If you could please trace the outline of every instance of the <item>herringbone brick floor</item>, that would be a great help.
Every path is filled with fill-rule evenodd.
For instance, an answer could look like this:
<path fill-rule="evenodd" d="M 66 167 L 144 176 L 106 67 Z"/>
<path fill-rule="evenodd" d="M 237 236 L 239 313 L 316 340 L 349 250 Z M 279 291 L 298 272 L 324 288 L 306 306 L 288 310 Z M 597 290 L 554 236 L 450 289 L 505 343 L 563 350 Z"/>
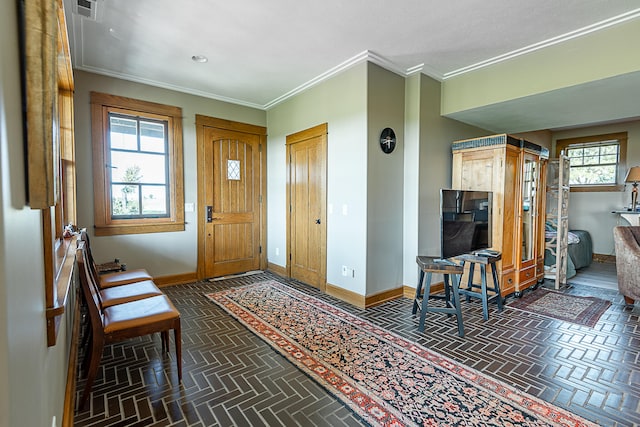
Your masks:
<path fill-rule="evenodd" d="M 260 274 L 214 282 L 204 282 L 163 288 L 181 313 L 183 336 L 183 383 L 178 385 L 173 348 L 169 355 L 160 353 L 159 337 L 146 337 L 109 346 L 105 350 L 89 404 L 75 415 L 75 426 L 347 426 L 364 425 L 360 419 L 331 395 L 205 297 L 204 293 L 263 280 L 275 279 L 337 305 L 376 324 L 584 417 L 601 425 L 612 426 L 640 425 L 640 306 L 625 308 L 621 296 L 614 290 L 575 285 L 563 291 L 571 294 L 596 296 L 613 301 L 612 305 L 593 329 L 508 309 L 498 314 L 494 305 L 490 306 L 490 320 L 483 321 L 480 304 L 474 301 L 462 303 L 466 337 L 458 337 L 454 318 L 432 313 L 428 314 L 425 334 L 417 332 L 417 321 L 411 315 L 411 300 L 399 299 L 365 310 L 357 309 L 307 286 L 267 273 Z M 78 394 L 85 383 L 80 377 L 76 385 Z"/>

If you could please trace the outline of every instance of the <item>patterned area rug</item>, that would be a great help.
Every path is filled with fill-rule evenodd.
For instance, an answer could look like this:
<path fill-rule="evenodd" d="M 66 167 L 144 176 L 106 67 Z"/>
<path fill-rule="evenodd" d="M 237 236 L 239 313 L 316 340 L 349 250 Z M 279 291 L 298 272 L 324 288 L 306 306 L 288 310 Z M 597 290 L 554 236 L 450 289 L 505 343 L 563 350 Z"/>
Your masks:
<path fill-rule="evenodd" d="M 417 425 L 478 426 L 482 425 L 509 426 L 596 426 L 590 422 L 476 371 L 316 298 L 274 281 L 268 281 L 205 295 L 230 314 L 345 403 L 371 425 L 390 426 Z"/>
<path fill-rule="evenodd" d="M 506 307 L 537 314 L 554 319 L 565 321 L 585 326 L 591 327 L 595 326 L 602 315 L 610 306 L 612 302 L 603 300 L 599 298 L 575 296 L 561 293 L 542 288 L 538 288 L 531 293 L 507 305 Z"/>

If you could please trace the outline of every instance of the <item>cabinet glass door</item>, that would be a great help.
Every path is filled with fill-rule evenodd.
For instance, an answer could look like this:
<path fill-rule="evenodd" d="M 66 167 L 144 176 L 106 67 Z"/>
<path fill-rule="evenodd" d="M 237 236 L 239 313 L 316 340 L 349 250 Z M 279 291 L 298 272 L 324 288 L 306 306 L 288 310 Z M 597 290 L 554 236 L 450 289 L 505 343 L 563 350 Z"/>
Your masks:
<path fill-rule="evenodd" d="M 525 154 L 523 167 L 521 219 L 522 239 L 521 258 L 522 262 L 534 259 L 534 224 L 536 216 L 537 198 L 537 160 Z"/>

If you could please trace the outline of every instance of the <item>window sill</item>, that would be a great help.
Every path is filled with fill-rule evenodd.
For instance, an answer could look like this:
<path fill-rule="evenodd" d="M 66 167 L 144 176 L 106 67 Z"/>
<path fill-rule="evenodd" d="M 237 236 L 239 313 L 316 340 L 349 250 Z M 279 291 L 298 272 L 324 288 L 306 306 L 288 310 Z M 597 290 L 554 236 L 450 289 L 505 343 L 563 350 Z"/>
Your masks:
<path fill-rule="evenodd" d="M 570 186 L 570 192 L 615 192 L 624 191 L 624 185 L 603 185 L 599 186 Z"/>
<path fill-rule="evenodd" d="M 47 331 L 47 340 L 48 346 L 54 346 L 56 343 L 61 321 L 61 317 L 65 312 L 73 287 L 73 272 L 75 264 L 75 256 L 77 236 L 61 240 L 55 249 L 55 272 L 53 306 L 47 307 L 46 311 Z"/>
<path fill-rule="evenodd" d="M 130 234 L 142 234 L 147 233 L 170 232 L 185 231 L 185 222 L 176 222 L 174 223 L 140 224 L 114 225 L 106 225 L 94 226 L 94 234 L 97 236 L 106 236 Z"/>

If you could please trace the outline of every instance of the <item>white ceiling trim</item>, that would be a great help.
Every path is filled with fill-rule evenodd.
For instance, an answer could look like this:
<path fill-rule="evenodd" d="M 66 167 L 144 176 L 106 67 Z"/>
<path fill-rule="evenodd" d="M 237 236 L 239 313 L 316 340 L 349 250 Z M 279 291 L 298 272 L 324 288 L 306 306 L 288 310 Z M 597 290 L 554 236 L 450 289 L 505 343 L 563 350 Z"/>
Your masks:
<path fill-rule="evenodd" d="M 180 86 L 143 78 L 136 76 L 108 71 L 103 69 L 80 65 L 73 67 L 76 69 L 106 76 L 148 85 L 175 91 L 221 101 L 249 107 L 259 109 L 264 109 L 264 106 L 258 104 L 214 94 L 208 92 Z"/>
<path fill-rule="evenodd" d="M 486 67 L 501 62 L 545 48 L 607 28 L 633 19 L 640 17 L 640 9 L 634 9 L 634 10 L 565 34 L 515 50 L 459 69 L 448 72 L 443 75 L 444 80 Z"/>
<path fill-rule="evenodd" d="M 392 62 L 370 51 L 366 50 L 350 58 L 327 71 L 288 92 L 266 104 L 263 109 L 268 109 L 296 95 L 301 93 L 310 88 L 354 66 L 366 61 L 374 63 L 386 69 L 402 76 L 406 77 L 406 72 Z"/>
<path fill-rule="evenodd" d="M 286 93 L 270 102 L 264 105 L 264 110 L 269 109 L 282 102 L 348 69 L 363 62 L 371 62 L 385 69 L 401 76 L 406 77 L 417 72 L 424 71 L 424 63 L 405 70 L 386 58 L 371 51 L 367 50 L 354 56 L 316 77 Z"/>
<path fill-rule="evenodd" d="M 325 72 L 303 84 L 297 87 L 264 105 L 264 109 L 268 109 L 324 81 L 366 60 L 369 55 L 370 51 L 364 51 L 360 53 Z"/>

